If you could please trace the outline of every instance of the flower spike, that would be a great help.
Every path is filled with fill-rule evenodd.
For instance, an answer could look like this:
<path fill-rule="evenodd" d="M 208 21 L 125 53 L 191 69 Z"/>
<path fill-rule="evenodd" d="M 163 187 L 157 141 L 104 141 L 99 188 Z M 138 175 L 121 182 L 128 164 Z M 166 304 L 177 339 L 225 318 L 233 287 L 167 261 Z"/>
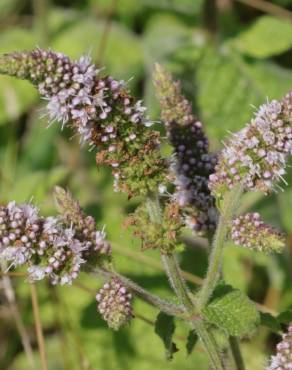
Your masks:
<path fill-rule="evenodd" d="M 196 231 L 201 231 L 214 230 L 217 222 L 217 213 L 215 205 L 215 199 L 210 193 L 208 186 L 208 179 L 210 174 L 213 173 L 217 159 L 215 155 L 209 153 L 209 147 L 208 140 L 203 130 L 202 124 L 192 113 L 192 106 L 182 94 L 179 82 L 174 82 L 171 75 L 161 66 L 157 64 L 154 73 L 154 82 L 158 99 L 161 107 L 161 118 L 165 125 L 168 137 L 174 149 L 175 161 L 174 166 L 176 192 L 175 197 L 180 205 L 186 212 L 186 222 L 190 227 Z"/>
<path fill-rule="evenodd" d="M 240 182 L 244 185 L 247 190 L 259 190 L 267 193 L 273 190 L 274 184 L 281 180 L 285 182 L 284 177 L 287 158 L 292 152 L 292 130 L 291 126 L 292 112 L 292 93 L 288 93 L 282 100 L 278 101 L 274 100 L 261 106 L 250 124 L 237 133 L 232 136 L 221 153 L 216 169 L 215 173 L 210 176 L 210 181 L 209 185 L 212 192 L 216 197 L 221 198 L 226 191 L 234 187 L 234 185 Z"/>
<path fill-rule="evenodd" d="M 40 217 L 38 209 L 30 204 L 24 204 L 18 205 L 14 202 L 10 202 L 7 206 L 0 206 L 0 259 L 8 262 L 10 267 L 15 267 L 26 264 L 28 267 L 27 272 L 31 280 L 39 280 L 48 277 L 52 284 L 71 284 L 78 275 L 83 265 L 88 262 L 97 262 L 101 257 L 110 259 L 111 249 L 109 244 L 105 239 L 105 233 L 100 231 L 95 231 L 95 221 L 89 216 L 84 217 L 84 223 L 81 227 L 65 217 Z"/>
<path fill-rule="evenodd" d="M 88 143 L 92 147 L 96 147 L 98 151 L 96 158 L 96 163 L 111 166 L 115 181 L 115 189 L 127 192 L 130 196 L 134 195 L 145 194 L 156 189 L 158 185 L 165 182 L 166 163 L 159 153 L 159 146 L 160 142 L 159 133 L 148 129 L 149 121 L 141 101 L 136 101 L 131 95 L 123 81 L 118 81 L 110 76 L 101 77 L 100 72 L 88 57 L 82 57 L 78 60 L 72 60 L 61 53 L 57 53 L 50 50 L 36 49 L 32 51 L 7 54 L 0 58 L 0 73 L 9 75 L 28 80 L 36 86 L 41 96 L 48 101 L 47 109 L 50 121 L 59 121 L 62 127 L 69 124 L 79 134 L 81 143 Z"/>

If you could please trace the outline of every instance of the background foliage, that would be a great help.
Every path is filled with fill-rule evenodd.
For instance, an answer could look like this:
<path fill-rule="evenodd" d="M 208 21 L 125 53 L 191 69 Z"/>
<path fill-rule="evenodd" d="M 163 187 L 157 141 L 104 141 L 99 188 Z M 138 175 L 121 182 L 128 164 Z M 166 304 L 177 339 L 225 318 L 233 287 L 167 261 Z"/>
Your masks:
<path fill-rule="evenodd" d="M 182 81 L 185 93 L 192 102 L 195 110 L 204 123 L 213 149 L 217 150 L 222 146 L 221 141 L 228 132 L 240 129 L 252 116 L 256 106 L 268 99 L 279 98 L 292 87 L 292 0 L 278 0 L 268 3 L 258 0 L 72 0 L 0 0 L 0 53 L 32 48 L 49 46 L 74 58 L 89 52 L 97 64 L 106 67 L 106 71 L 119 79 L 127 80 L 135 94 L 144 99 L 153 119 L 159 119 L 159 111 L 154 96 L 151 74 L 155 61 L 164 64 Z M 168 297 L 170 292 L 156 252 L 140 253 L 140 244 L 122 226 L 123 219 L 135 206 L 122 195 L 113 193 L 111 178 L 106 170 L 96 168 L 93 154 L 85 148 L 81 151 L 77 140 L 66 130 L 61 133 L 56 123 L 46 130 L 47 118 L 39 118 L 43 109 L 43 103 L 28 83 L 0 76 L 0 202 L 4 203 L 13 199 L 21 203 L 32 198 L 46 214 L 55 212 L 52 191 L 54 184 L 68 186 L 87 211 L 94 215 L 102 228 L 105 224 L 110 240 L 113 244 L 118 269 L 153 292 Z M 196 338 L 191 337 L 186 350 L 187 327 L 178 322 L 173 340 L 179 350 L 171 362 L 166 361 L 163 347 L 164 334 L 154 335 L 154 328 L 157 312 L 151 307 L 136 299 L 134 306 L 137 317 L 130 326 L 116 333 L 108 330 L 96 311 L 94 296 L 100 284 L 96 279 L 82 275 L 74 286 L 53 288 L 42 282 L 37 285 L 41 308 L 41 317 L 46 341 L 49 369 L 127 370 L 156 368 L 163 369 L 208 369 L 207 359 L 200 345 L 191 351 Z M 292 275 L 291 262 L 292 240 L 292 189 L 290 184 L 284 191 L 267 198 L 255 193 L 248 195 L 243 205 L 245 209 L 259 209 L 265 220 L 282 229 L 288 234 L 288 248 L 283 256 L 267 257 L 228 245 L 223 268 L 227 283 L 245 292 L 267 312 L 275 314 L 292 308 Z M 0 369 L 20 370 L 30 368 L 23 350 L 11 311 L 2 288 L 0 295 Z M 245 340 L 243 348 L 248 370 L 262 369 L 277 340 L 278 324 L 269 316 L 263 314 L 262 325 L 252 340 Z M 21 316 L 33 344 L 35 361 L 39 361 L 28 285 L 20 278 L 14 277 L 12 282 Z M 203 278 L 206 267 L 206 247 L 203 240 L 198 239 L 196 244 L 191 244 L 180 257 L 184 270 Z M 220 300 L 216 300 L 209 315 L 213 317 L 220 306 Z M 194 289 L 199 280 L 193 276 L 191 285 Z M 292 170 L 287 178 L 292 184 Z"/>

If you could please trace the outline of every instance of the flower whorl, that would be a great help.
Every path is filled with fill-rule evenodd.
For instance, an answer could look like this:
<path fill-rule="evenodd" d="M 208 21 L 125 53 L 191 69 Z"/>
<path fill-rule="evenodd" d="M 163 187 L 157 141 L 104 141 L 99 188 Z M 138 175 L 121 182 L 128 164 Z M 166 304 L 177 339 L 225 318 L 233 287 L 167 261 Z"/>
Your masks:
<path fill-rule="evenodd" d="M 282 335 L 282 340 L 277 346 L 277 352 L 275 356 L 272 356 L 271 363 L 266 369 L 267 370 L 291 370 L 292 368 L 292 324 L 290 324 L 286 333 Z"/>
<path fill-rule="evenodd" d="M 267 253 L 272 252 L 280 252 L 284 248 L 285 244 L 285 240 L 284 236 L 263 222 L 260 217 L 259 213 L 247 213 L 236 218 L 232 221 L 231 232 L 231 237 L 233 241 L 236 245 L 243 246 L 250 249 L 256 250 Z"/>
<path fill-rule="evenodd" d="M 186 209 L 187 213 L 186 221 L 190 227 L 197 231 L 213 230 L 216 226 L 217 218 L 217 212 L 215 206 L 215 201 L 208 187 L 208 179 L 210 174 L 213 173 L 217 160 L 216 156 L 209 153 L 208 149 L 209 147 L 208 140 L 202 128 L 202 123 L 193 115 L 191 105 L 182 94 L 180 84 L 173 81 L 171 75 L 164 70 L 161 66 L 157 65 L 154 75 L 154 80 L 156 91 L 161 107 L 161 116 L 166 128 L 167 134 L 171 143 L 174 148 L 175 160 L 174 173 L 175 171 L 176 198 L 181 207 Z"/>
<path fill-rule="evenodd" d="M 149 203 L 145 207 L 143 204 L 137 207 L 134 213 L 132 214 L 126 219 L 125 226 L 132 226 L 134 235 L 140 238 L 142 242 L 142 250 L 153 249 L 159 249 L 162 254 L 172 253 L 175 251 L 181 250 L 182 244 L 178 241 L 183 225 L 180 209 L 178 203 L 170 201 L 165 203 L 160 215 L 161 219 L 159 223 L 153 222 L 149 214 Z"/>
<path fill-rule="evenodd" d="M 17 206 L 15 202 L 11 202 L 6 206 L 1 206 L 0 211 L 0 258 L 9 263 L 9 267 L 27 264 L 29 277 L 32 280 L 40 280 L 48 276 L 52 284 L 71 284 L 73 280 L 77 277 L 81 269 L 81 265 L 85 264 L 92 255 L 97 259 L 103 256 L 110 257 L 110 245 L 104 240 L 105 234 L 102 232 L 92 230 L 95 224 L 92 218 L 87 217 L 82 229 L 77 227 L 71 222 L 61 217 L 40 217 L 38 209 L 30 204 L 22 204 Z"/>
<path fill-rule="evenodd" d="M 135 101 L 127 89 L 124 82 L 115 80 L 111 76 L 101 77 L 98 70 L 90 61 L 90 57 L 82 57 L 77 61 L 73 61 L 63 54 L 45 50 L 37 49 L 30 52 L 23 52 L 7 54 L 0 58 L 0 73 L 6 74 L 29 80 L 38 88 L 39 92 L 48 102 L 47 108 L 51 120 L 61 122 L 62 126 L 70 123 L 80 136 L 82 142 L 87 142 L 98 149 L 96 160 L 98 164 L 105 164 L 111 166 L 115 180 L 115 189 L 125 191 L 130 195 L 145 194 L 165 180 L 163 174 L 166 164 L 159 154 L 159 133 L 146 129 L 149 123 L 145 113 L 146 108 L 143 107 L 141 101 Z"/>
<path fill-rule="evenodd" d="M 292 153 L 292 130 L 291 126 L 292 116 L 292 93 L 288 93 L 281 101 L 274 100 L 269 103 L 262 105 L 259 109 L 251 123 L 234 135 L 225 146 L 220 156 L 215 173 L 210 176 L 209 186 L 213 194 L 220 197 L 229 189 L 239 182 L 242 182 L 246 189 L 262 191 L 266 193 L 272 190 L 274 183 L 283 178 L 285 171 L 287 156 Z"/>
<path fill-rule="evenodd" d="M 105 283 L 96 295 L 96 299 L 98 303 L 98 309 L 103 318 L 107 323 L 109 327 L 113 328 L 114 330 L 118 330 L 122 326 L 129 322 L 129 321 L 133 316 L 131 301 L 133 296 L 129 293 L 128 293 L 122 282 L 117 278 L 112 278 L 109 282 Z"/>

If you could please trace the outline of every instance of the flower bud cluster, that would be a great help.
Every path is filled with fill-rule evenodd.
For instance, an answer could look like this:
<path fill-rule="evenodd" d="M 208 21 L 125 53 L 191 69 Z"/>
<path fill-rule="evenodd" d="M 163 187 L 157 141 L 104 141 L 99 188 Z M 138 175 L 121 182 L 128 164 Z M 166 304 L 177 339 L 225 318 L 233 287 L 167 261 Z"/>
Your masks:
<path fill-rule="evenodd" d="M 37 49 L 33 51 L 8 54 L 0 58 L 0 73 L 6 74 L 29 80 L 37 87 L 41 96 L 48 100 L 47 108 L 51 121 L 59 121 L 64 126 L 69 123 L 80 136 L 82 143 L 86 142 L 98 149 L 97 163 L 109 165 L 113 171 L 116 189 L 125 191 L 132 195 L 146 193 L 164 180 L 163 173 L 167 163 L 159 155 L 159 134 L 148 130 L 146 126 L 150 125 L 141 101 L 135 101 L 128 91 L 124 82 L 116 80 L 110 76 L 102 77 L 99 70 L 92 64 L 89 57 L 81 57 L 78 61 L 73 61 L 63 54 L 45 50 Z"/>
<path fill-rule="evenodd" d="M 48 276 L 52 284 L 70 284 L 78 275 L 82 265 L 87 261 L 86 257 L 89 252 L 101 255 L 105 253 L 110 253 L 110 248 L 104 246 L 108 243 L 104 239 L 105 235 L 99 231 L 95 231 L 84 228 L 82 232 L 74 227 L 74 225 L 59 217 L 40 217 L 38 209 L 30 204 L 26 204 L 18 205 L 14 202 L 10 202 L 7 206 L 0 207 L 0 258 L 8 262 L 10 267 L 28 264 L 28 273 L 31 280 L 40 280 Z M 92 219 L 89 224 L 92 225 Z"/>
<path fill-rule="evenodd" d="M 128 323 L 133 316 L 131 301 L 132 301 L 132 295 L 128 293 L 122 282 L 117 278 L 112 278 L 109 282 L 105 283 L 96 295 L 96 299 L 98 303 L 98 310 L 111 329 L 118 330 L 122 326 Z"/>
<path fill-rule="evenodd" d="M 136 209 L 135 213 L 128 217 L 125 223 L 125 226 L 132 226 L 134 235 L 138 237 L 142 240 L 142 250 L 151 249 L 159 249 L 163 253 L 169 253 L 182 248 L 181 244 L 179 244 L 178 239 L 183 225 L 180 208 L 177 202 L 170 201 L 165 203 L 162 209 L 161 219 L 161 223 L 155 223 L 150 218 L 148 210 L 143 204 Z"/>
<path fill-rule="evenodd" d="M 271 363 L 267 368 L 266 370 L 291 370 L 292 368 L 292 325 L 291 323 L 288 327 L 287 332 L 282 336 L 282 340 L 277 346 L 277 352 L 275 356 L 272 356 Z"/>
<path fill-rule="evenodd" d="M 243 129 L 231 137 L 222 152 L 216 169 L 215 173 L 210 176 L 210 181 L 209 186 L 215 196 L 220 197 L 229 189 L 233 188 L 235 184 L 242 183 L 246 189 L 262 191 L 266 193 L 272 190 L 274 186 L 280 179 L 284 181 L 283 178 L 285 171 L 287 156 L 292 153 L 292 130 L 291 126 L 292 110 L 292 93 L 288 93 L 282 100 L 278 101 L 274 100 L 261 106 L 252 121 Z"/>
<path fill-rule="evenodd" d="M 250 249 L 256 250 L 267 253 L 274 252 L 281 252 L 285 245 L 285 240 L 284 236 L 277 231 L 266 224 L 262 221 L 258 213 L 247 213 L 236 218 L 232 221 L 231 232 L 231 237 L 233 241 L 236 245 L 243 246 Z"/>
<path fill-rule="evenodd" d="M 157 65 L 154 75 L 154 81 L 158 98 L 160 102 L 161 110 L 161 116 L 166 128 L 167 134 L 171 143 L 174 148 L 175 159 L 174 170 L 176 179 L 175 181 L 176 191 L 175 196 L 181 207 L 185 209 L 187 215 L 186 221 L 189 226 L 196 231 L 201 231 L 214 230 L 217 222 L 217 213 L 215 205 L 215 201 L 208 187 L 208 179 L 210 174 L 213 173 L 217 160 L 216 156 L 209 153 L 209 147 L 208 140 L 202 128 L 202 123 L 193 115 L 191 105 L 188 101 L 182 94 L 179 82 L 174 82 L 170 74 L 165 71 L 161 66 Z"/>
<path fill-rule="evenodd" d="M 86 240 L 88 244 L 87 250 L 85 253 L 86 255 L 90 254 L 90 257 L 94 258 L 95 257 L 105 256 L 109 258 L 111 254 L 111 247 L 109 243 L 106 239 L 106 234 L 104 230 L 100 231 L 96 231 L 96 225 L 95 221 L 93 217 L 84 213 L 78 201 L 74 199 L 72 195 L 69 191 L 62 188 L 56 185 L 54 192 L 58 210 L 61 215 L 63 220 L 68 224 L 72 225 L 78 234 L 80 238 Z"/>

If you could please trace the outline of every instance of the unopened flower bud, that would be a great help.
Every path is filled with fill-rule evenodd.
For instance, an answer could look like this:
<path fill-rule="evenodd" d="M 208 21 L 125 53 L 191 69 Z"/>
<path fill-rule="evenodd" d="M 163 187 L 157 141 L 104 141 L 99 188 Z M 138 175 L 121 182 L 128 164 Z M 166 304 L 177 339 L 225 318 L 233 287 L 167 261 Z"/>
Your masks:
<path fill-rule="evenodd" d="M 112 329 L 117 330 L 122 326 L 128 323 L 133 316 L 132 307 L 131 303 L 132 297 L 130 293 L 128 293 L 122 282 L 117 278 L 112 278 L 109 282 L 105 283 L 103 287 L 99 291 L 96 296 L 96 299 L 98 303 L 98 309 L 103 318 Z"/>
<path fill-rule="evenodd" d="M 236 245 L 247 247 L 247 248 L 267 253 L 277 252 L 281 252 L 285 245 L 285 240 L 282 234 L 277 231 L 266 224 L 262 221 L 258 213 L 247 213 L 236 218 L 232 221 L 231 232 L 231 238 Z"/>
<path fill-rule="evenodd" d="M 62 188 L 57 185 L 54 190 L 54 194 L 58 209 L 59 213 L 71 223 L 73 223 L 75 227 L 80 228 L 84 227 L 84 220 L 85 216 L 82 210 L 78 201 L 74 199 L 72 195 L 69 191 Z"/>

